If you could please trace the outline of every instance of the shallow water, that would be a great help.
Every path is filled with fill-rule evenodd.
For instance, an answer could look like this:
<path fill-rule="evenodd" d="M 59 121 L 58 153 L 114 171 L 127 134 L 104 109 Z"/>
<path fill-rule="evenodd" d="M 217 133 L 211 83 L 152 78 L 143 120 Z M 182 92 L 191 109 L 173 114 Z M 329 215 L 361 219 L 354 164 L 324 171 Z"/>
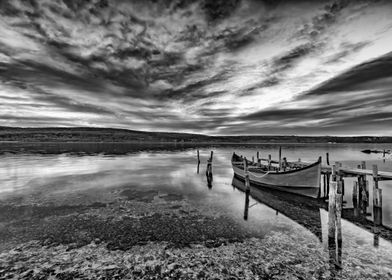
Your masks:
<path fill-rule="evenodd" d="M 244 220 L 245 194 L 233 185 L 233 174 L 230 163 L 230 157 L 234 151 L 250 158 L 260 151 L 263 158 L 270 154 L 276 159 L 278 152 L 278 145 L 232 145 L 208 147 L 200 147 L 201 163 L 198 170 L 195 147 L 181 146 L 122 146 L 119 150 L 118 145 L 101 146 L 93 151 L 100 154 L 80 155 L 84 148 L 76 148 L 67 143 L 69 154 L 8 153 L 1 155 L 0 170 L 0 202 L 6 204 L 11 202 L 22 205 L 37 204 L 82 204 L 89 200 L 94 203 L 101 190 L 109 191 L 123 188 L 134 189 L 144 194 L 146 199 L 186 200 L 203 211 L 213 209 L 235 220 L 241 226 L 258 232 L 261 237 L 279 232 L 304 234 L 312 244 L 316 242 L 327 251 L 329 247 L 327 243 L 328 214 L 324 208 L 309 210 L 314 217 L 311 225 L 301 221 L 301 216 L 310 212 L 303 212 L 287 207 L 279 208 L 280 199 L 275 195 L 261 194 L 262 200 L 249 197 L 248 219 Z M 343 231 L 342 260 L 343 269 L 359 267 L 391 271 L 392 267 L 392 243 L 372 232 L 371 228 L 353 222 L 348 219 L 343 219 L 342 224 Z M 392 171 L 392 160 L 390 156 L 383 159 L 381 154 L 366 154 L 359 152 L 364 149 L 389 149 L 391 145 L 345 144 L 282 144 L 283 154 L 289 160 L 313 161 L 329 152 L 331 162 L 338 161 L 348 166 L 355 166 L 365 159 L 369 170 L 372 164 L 378 164 L 379 170 Z M 384 229 L 387 233 L 392 225 L 392 181 L 386 181 L 379 184 L 383 191 L 383 221 Z M 346 179 L 344 202 L 346 210 L 352 208 L 352 179 Z M 214 151 L 213 162 L 213 181 L 209 186 L 205 174 L 206 162 L 212 149 Z M 366 218 L 371 225 L 372 218 L 371 204 Z M 83 191 L 88 195 L 78 195 L 78 191 Z M 46 150 L 43 145 L 39 150 Z M 319 236 L 314 232 L 321 232 Z M 372 198 L 370 190 L 370 203 Z"/>

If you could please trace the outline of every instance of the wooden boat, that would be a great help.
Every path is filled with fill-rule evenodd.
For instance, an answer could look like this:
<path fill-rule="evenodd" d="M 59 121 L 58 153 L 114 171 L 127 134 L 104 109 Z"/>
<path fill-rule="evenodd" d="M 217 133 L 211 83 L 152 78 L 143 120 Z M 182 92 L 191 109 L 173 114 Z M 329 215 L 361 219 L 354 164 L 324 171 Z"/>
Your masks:
<path fill-rule="evenodd" d="M 317 161 L 313 163 L 305 165 L 303 164 L 299 166 L 297 165 L 288 164 L 282 169 L 275 165 L 271 164 L 271 162 L 265 164 L 260 161 L 258 163 L 254 163 L 233 153 L 232 160 L 232 167 L 236 176 L 242 179 L 245 179 L 244 162 L 247 162 L 250 183 L 254 185 L 258 185 L 271 188 L 282 191 L 289 192 L 314 198 L 318 198 L 320 194 L 321 162 L 321 157 Z"/>

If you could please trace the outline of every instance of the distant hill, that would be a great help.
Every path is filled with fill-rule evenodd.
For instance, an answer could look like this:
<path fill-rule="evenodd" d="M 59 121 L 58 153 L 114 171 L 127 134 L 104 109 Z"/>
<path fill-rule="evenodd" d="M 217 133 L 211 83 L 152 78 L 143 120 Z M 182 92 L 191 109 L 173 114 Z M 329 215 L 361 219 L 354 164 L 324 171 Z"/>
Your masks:
<path fill-rule="evenodd" d="M 103 128 L 80 127 L 64 128 L 55 127 L 37 128 L 0 127 L 0 141 L 50 142 L 145 142 L 168 142 L 201 143 L 329 143 L 392 143 L 392 137 L 361 136 L 357 137 L 318 136 L 290 136 L 268 135 L 254 136 L 256 135 L 244 136 L 211 136 L 199 134 L 164 132 L 153 132 L 129 130 L 125 129 Z"/>

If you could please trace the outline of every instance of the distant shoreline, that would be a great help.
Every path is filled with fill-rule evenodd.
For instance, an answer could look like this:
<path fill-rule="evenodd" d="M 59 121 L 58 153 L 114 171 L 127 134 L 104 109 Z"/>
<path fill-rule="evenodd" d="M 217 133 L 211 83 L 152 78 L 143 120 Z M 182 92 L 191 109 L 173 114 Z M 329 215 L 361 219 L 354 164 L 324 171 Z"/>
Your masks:
<path fill-rule="evenodd" d="M 307 136 L 285 135 L 251 135 L 229 136 L 213 136 L 198 134 L 182 133 L 160 132 L 153 132 L 108 128 L 95 128 L 85 127 L 63 128 L 50 127 L 48 128 L 29 128 L 7 127 L 0 127 L 0 143 L 47 143 L 103 143 L 158 144 L 184 144 L 205 145 L 247 144 L 251 145 L 266 144 L 325 144 L 354 143 L 392 143 L 392 136 L 356 136 L 352 137 L 342 136 Z"/>

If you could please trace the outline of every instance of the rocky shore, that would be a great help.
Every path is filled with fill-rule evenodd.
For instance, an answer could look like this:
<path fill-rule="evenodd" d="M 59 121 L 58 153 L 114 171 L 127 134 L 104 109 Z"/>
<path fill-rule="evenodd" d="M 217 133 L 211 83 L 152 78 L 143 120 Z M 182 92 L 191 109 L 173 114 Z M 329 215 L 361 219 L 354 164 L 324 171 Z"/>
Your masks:
<path fill-rule="evenodd" d="M 390 265 L 382 260 L 378 264 L 385 269 L 362 267 L 362 259 L 372 258 L 364 252 L 355 259 L 345 259 L 345 270 L 338 270 L 334 263 L 330 263 L 328 252 L 310 232 L 304 234 L 302 227 L 297 227 L 290 231 L 280 230 L 264 234 L 261 230 L 244 228 L 229 217 L 211 208 L 198 207 L 177 194 L 132 188 L 98 194 L 91 202 L 82 193 L 70 194 L 57 200 L 52 197 L 33 195 L 28 199 L 11 199 L 2 203 L 0 214 L 0 239 L 1 243 L 0 264 L 0 279 L 383 279 L 392 272 L 386 268 Z"/>

